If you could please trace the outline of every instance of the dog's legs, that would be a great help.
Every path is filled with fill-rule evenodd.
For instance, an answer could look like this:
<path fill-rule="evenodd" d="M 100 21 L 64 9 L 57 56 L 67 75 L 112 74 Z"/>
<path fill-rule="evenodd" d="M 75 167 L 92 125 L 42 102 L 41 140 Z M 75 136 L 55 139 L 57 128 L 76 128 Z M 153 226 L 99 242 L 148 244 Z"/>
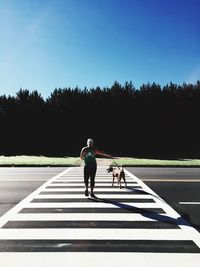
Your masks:
<path fill-rule="evenodd" d="M 125 174 L 124 172 L 121 176 L 121 179 L 122 177 L 125 185 L 125 188 L 127 188 L 126 177 L 125 179 Z"/>
<path fill-rule="evenodd" d="M 121 188 L 121 175 L 119 175 L 118 178 L 118 183 L 120 190 Z"/>
<path fill-rule="evenodd" d="M 125 177 L 123 177 L 124 182 L 126 189 L 127 187 L 127 185 Z"/>
<path fill-rule="evenodd" d="M 121 184 L 122 180 L 123 179 L 125 186 L 125 188 L 127 188 L 127 184 L 126 181 L 125 176 L 121 174 L 119 177 L 118 182 L 120 190 L 122 188 Z"/>
<path fill-rule="evenodd" d="M 114 176 L 113 174 L 112 187 L 114 184 Z"/>

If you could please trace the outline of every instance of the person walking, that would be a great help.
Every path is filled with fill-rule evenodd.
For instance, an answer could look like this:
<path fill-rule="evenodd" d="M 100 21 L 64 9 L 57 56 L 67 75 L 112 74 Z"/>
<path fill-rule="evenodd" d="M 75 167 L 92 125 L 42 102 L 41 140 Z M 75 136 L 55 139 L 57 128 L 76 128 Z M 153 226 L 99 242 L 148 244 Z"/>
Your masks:
<path fill-rule="evenodd" d="M 95 179 L 97 167 L 96 157 L 95 157 L 97 154 L 100 155 L 107 157 L 112 157 L 111 155 L 104 152 L 94 147 L 94 143 L 93 139 L 89 138 L 87 140 L 87 146 L 82 148 L 80 155 L 81 160 L 84 160 L 85 165 L 84 166 L 84 176 L 85 192 L 85 196 L 89 196 L 88 188 L 89 180 L 90 178 L 90 195 L 91 197 L 95 197 L 94 193 Z"/>

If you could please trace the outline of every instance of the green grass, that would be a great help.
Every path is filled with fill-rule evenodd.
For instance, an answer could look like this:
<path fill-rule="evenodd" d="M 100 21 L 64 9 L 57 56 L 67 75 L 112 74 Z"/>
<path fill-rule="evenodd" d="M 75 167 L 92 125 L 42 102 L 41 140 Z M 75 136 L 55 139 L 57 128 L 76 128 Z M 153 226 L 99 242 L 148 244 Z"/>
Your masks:
<path fill-rule="evenodd" d="M 121 158 L 114 160 L 118 163 L 117 164 L 125 166 L 136 166 L 155 167 L 196 167 L 200 167 L 200 159 L 185 159 L 167 160 L 152 159 L 138 158 L 134 158 L 124 157 L 126 158 Z"/>
<path fill-rule="evenodd" d="M 21 156 L 0 156 L 0 166 L 61 166 L 59 167 L 66 166 L 80 166 L 82 162 L 81 161 L 78 157 L 56 157 L 34 156 L 27 156 L 23 155 Z M 200 167 L 200 159 L 186 159 L 168 160 L 148 159 L 142 158 L 138 158 L 122 157 L 114 160 L 112 164 L 115 165 L 114 161 L 118 163 L 117 164 L 125 166 L 125 167 L 129 166 L 138 167 L 136 166 L 149 167 Z"/>
<path fill-rule="evenodd" d="M 23 156 L 0 156 L 0 166 L 80 166 L 80 161 L 79 157 L 54 157 L 34 156 L 27 156 L 21 155 Z"/>

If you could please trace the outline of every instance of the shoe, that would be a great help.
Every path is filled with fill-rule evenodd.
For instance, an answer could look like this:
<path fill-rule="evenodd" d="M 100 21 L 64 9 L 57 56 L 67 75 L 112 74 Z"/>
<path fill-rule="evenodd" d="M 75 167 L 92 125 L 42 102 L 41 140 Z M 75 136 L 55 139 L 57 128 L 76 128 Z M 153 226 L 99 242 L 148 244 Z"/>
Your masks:
<path fill-rule="evenodd" d="M 85 192 L 85 196 L 89 196 L 88 189 L 86 189 Z"/>
<path fill-rule="evenodd" d="M 94 198 L 97 197 L 93 194 L 95 193 L 90 193 L 90 196 Z"/>

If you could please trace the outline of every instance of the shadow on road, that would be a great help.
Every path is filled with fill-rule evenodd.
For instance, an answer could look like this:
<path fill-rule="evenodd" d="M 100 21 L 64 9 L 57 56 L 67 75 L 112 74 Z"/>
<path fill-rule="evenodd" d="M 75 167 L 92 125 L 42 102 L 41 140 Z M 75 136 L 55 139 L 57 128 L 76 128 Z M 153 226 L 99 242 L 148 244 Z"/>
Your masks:
<path fill-rule="evenodd" d="M 120 203 L 119 201 L 115 201 L 104 198 L 100 198 L 95 195 L 95 197 L 93 198 L 88 198 L 93 202 L 99 202 L 111 204 L 120 208 L 128 211 L 134 213 L 138 213 L 145 217 L 152 219 L 159 222 L 163 222 L 171 224 L 175 224 L 179 226 L 179 227 L 182 225 L 190 227 L 193 227 L 185 218 L 181 216 L 177 218 L 176 219 L 164 214 L 162 214 L 149 210 L 132 206 L 124 203 Z M 140 194 L 151 195 L 158 198 L 158 196 L 151 194 L 143 190 L 133 189 L 131 189 Z M 159 200 L 163 201 L 164 202 L 163 200 L 159 198 Z"/>

